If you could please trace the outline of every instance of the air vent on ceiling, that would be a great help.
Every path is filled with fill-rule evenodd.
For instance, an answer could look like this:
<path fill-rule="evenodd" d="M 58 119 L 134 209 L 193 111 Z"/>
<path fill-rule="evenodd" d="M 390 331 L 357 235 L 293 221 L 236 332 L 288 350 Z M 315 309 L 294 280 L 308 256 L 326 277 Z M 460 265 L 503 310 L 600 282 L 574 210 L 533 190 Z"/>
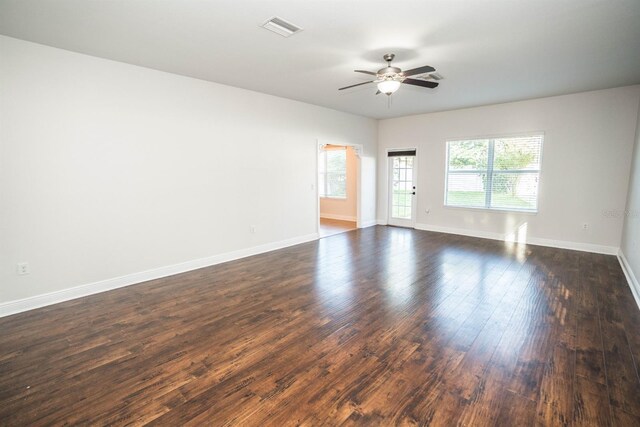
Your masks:
<path fill-rule="evenodd" d="M 261 26 L 266 29 L 285 37 L 288 37 L 298 32 L 302 31 L 302 28 L 283 19 L 278 17 L 273 17 L 262 24 Z"/>

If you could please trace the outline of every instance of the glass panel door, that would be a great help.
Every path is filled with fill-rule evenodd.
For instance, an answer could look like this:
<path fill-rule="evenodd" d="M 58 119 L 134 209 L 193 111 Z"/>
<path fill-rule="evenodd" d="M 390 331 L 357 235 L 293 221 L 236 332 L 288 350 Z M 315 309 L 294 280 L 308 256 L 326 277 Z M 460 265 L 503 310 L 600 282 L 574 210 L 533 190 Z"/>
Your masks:
<path fill-rule="evenodd" d="M 413 227 L 415 215 L 415 156 L 391 156 L 389 160 L 390 181 L 389 186 L 389 195 L 390 207 L 389 224 L 398 226 Z"/>

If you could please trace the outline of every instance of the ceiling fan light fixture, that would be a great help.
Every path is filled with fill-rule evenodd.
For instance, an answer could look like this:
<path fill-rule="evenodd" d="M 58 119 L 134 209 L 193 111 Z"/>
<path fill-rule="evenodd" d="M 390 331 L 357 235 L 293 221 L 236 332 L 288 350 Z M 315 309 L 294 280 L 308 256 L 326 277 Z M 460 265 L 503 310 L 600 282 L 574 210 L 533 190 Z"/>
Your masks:
<path fill-rule="evenodd" d="M 377 89 L 381 92 L 387 95 L 391 95 L 392 94 L 399 89 L 400 85 L 401 85 L 401 81 L 392 79 L 387 79 L 377 83 Z"/>

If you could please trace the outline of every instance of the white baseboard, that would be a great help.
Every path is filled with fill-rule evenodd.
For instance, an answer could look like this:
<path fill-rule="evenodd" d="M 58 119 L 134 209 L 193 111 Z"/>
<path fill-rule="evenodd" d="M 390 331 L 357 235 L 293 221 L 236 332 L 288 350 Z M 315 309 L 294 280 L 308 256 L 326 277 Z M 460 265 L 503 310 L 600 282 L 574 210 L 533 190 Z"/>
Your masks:
<path fill-rule="evenodd" d="M 414 227 L 418 230 L 430 231 L 451 234 L 462 235 L 472 237 L 484 238 L 488 239 L 497 240 L 505 240 L 503 236 L 498 233 L 494 233 L 476 230 L 471 230 L 438 226 L 426 224 L 416 223 Z"/>
<path fill-rule="evenodd" d="M 377 225 L 377 220 L 369 220 L 367 221 L 362 221 L 360 227 L 358 228 L 364 228 Z"/>
<path fill-rule="evenodd" d="M 529 237 L 526 242 L 528 244 L 551 247 L 604 254 L 611 255 L 617 255 L 620 248 L 614 247 L 584 243 Z M 509 241 L 505 235 L 498 233 L 465 229 L 436 226 L 425 224 L 417 224 L 415 224 L 415 229 L 460 235 L 504 241 Z"/>
<path fill-rule="evenodd" d="M 318 232 L 306 235 L 243 249 L 163 267 L 87 284 L 22 299 L 0 303 L 0 317 L 6 316 L 82 297 L 135 284 L 173 275 L 250 256 L 259 254 L 311 241 L 319 239 Z"/>
<path fill-rule="evenodd" d="M 633 271 L 624 254 L 622 250 L 619 250 L 618 254 L 618 259 L 628 282 L 637 305 L 640 310 L 640 284 Z"/>
<path fill-rule="evenodd" d="M 381 219 L 377 219 L 376 222 L 377 225 L 388 225 L 387 220 Z"/>
<path fill-rule="evenodd" d="M 339 215 L 322 213 L 321 212 L 320 217 L 321 218 L 338 220 L 355 222 L 357 220 L 355 216 Z"/>
<path fill-rule="evenodd" d="M 526 240 L 528 244 L 551 247 L 587 252 L 610 255 L 617 255 L 619 248 L 617 247 L 585 243 L 553 240 L 552 239 L 534 238 L 530 238 Z"/>

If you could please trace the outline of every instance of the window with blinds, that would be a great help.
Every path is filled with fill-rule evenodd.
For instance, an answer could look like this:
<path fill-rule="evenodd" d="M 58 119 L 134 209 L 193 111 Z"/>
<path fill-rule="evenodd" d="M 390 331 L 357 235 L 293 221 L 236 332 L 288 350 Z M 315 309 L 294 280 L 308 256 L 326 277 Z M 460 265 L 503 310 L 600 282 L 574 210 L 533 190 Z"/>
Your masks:
<path fill-rule="evenodd" d="M 543 135 L 535 135 L 447 141 L 447 163 L 445 197 L 445 206 L 538 212 L 538 191 Z"/>
<path fill-rule="evenodd" d="M 339 149 L 326 149 L 320 152 L 319 167 L 319 189 L 320 197 L 333 198 L 346 198 L 346 183 L 347 179 L 346 166 L 346 149 L 343 148 Z"/>

